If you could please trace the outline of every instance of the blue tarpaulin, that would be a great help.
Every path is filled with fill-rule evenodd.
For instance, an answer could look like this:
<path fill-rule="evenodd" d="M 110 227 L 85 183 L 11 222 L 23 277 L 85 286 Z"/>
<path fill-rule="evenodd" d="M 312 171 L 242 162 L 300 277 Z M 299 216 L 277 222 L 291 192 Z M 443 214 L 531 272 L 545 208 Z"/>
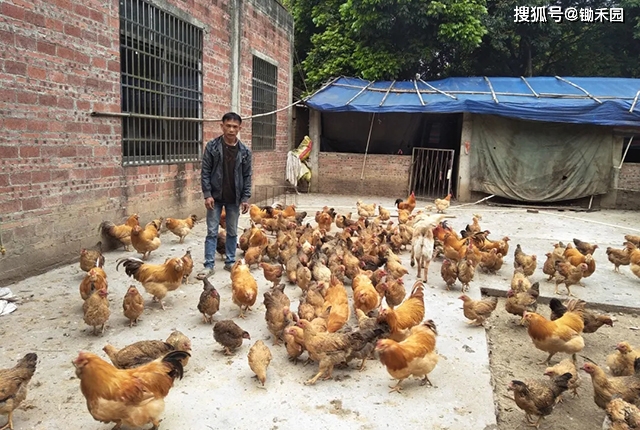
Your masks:
<path fill-rule="evenodd" d="M 637 102 L 640 91 L 640 79 L 591 77 L 532 77 L 526 78 L 504 77 L 459 77 L 427 82 L 422 80 L 408 81 L 385 81 L 371 82 L 357 78 L 341 77 L 326 85 L 306 100 L 308 106 L 319 111 L 384 113 L 393 112 L 420 113 L 460 113 L 464 112 L 493 115 L 537 121 L 615 126 L 640 126 L 640 107 Z"/>

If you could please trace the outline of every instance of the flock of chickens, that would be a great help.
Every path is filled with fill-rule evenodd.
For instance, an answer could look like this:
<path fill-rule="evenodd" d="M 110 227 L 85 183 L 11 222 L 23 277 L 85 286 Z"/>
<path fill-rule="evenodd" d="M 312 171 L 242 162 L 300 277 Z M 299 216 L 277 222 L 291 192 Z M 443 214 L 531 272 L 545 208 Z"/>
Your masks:
<path fill-rule="evenodd" d="M 364 371 L 368 359 L 376 357 L 397 382 L 390 391 L 402 392 L 401 382 L 412 376 L 421 378 L 421 385 L 431 384 L 428 375 L 438 364 L 436 323 L 425 317 L 424 289 L 431 260 L 443 257 L 440 274 L 448 290 L 459 281 L 462 286 L 463 315 L 473 324 L 481 326 L 496 308 L 497 298 L 472 299 L 465 294 L 478 269 L 490 274 L 499 271 L 509 250 L 509 237 L 494 241 L 488 238 L 490 232 L 481 228 L 479 214 L 459 233 L 449 226 L 444 213 L 449 208 L 450 195 L 415 213 L 416 201 L 413 193 L 405 200 L 396 200 L 397 220 L 392 220 L 390 211 L 376 204 L 357 203 L 357 216 L 339 214 L 327 206 L 315 213 L 315 223 L 305 223 L 307 212 L 297 212 L 295 207 L 250 207 L 251 227 L 246 229 L 237 242 L 243 256 L 231 268 L 232 301 L 239 309 L 239 319 L 244 319 L 258 300 L 258 285 L 253 269 L 260 268 L 265 279 L 274 285 L 262 294 L 266 324 L 275 346 L 282 343 L 289 360 L 295 363 L 307 352 L 307 362 L 317 363 L 319 369 L 305 384 L 331 378 L 334 367 L 347 367 L 352 360 L 360 361 L 359 369 Z M 164 341 L 140 341 L 119 350 L 110 344 L 103 348 L 112 364 L 91 353 L 82 351 L 73 362 L 89 412 L 98 421 L 136 427 L 152 424 L 157 430 L 166 397 L 176 378 L 181 378 L 191 353 L 191 339 L 176 330 Z M 546 364 L 559 352 L 572 356 L 545 370 L 547 378 L 511 382 L 515 403 L 525 411 L 528 423 L 537 427 L 542 416 L 549 415 L 565 390 L 576 390 L 579 383 L 576 355 L 584 348 L 583 333 L 593 333 L 604 324 L 613 325 L 612 318 L 586 310 L 584 300 L 552 300 L 550 320 L 536 313 L 539 286 L 528 279 L 537 268 L 537 256 L 525 254 L 518 244 L 514 253 L 514 272 L 505 304 L 507 312 L 519 316 L 536 348 L 549 353 Z M 100 227 L 103 239 L 111 247 L 133 247 L 143 258 L 120 258 L 115 266 L 139 282 L 163 310 L 165 296 L 189 281 L 194 264 L 189 251 L 182 257 L 168 258 L 162 265 L 145 262 L 161 244 L 160 233 L 163 226 L 184 241 L 197 219 L 195 215 L 185 219 L 156 219 L 142 227 L 135 213 L 121 226 L 105 220 Z M 612 376 L 608 376 L 595 363 L 586 362 L 581 368 L 592 376 L 595 403 L 606 411 L 610 429 L 640 428 L 640 411 L 632 404 L 640 399 L 640 354 L 624 341 L 606 361 Z M 80 266 L 87 274 L 79 286 L 85 323 L 96 333 L 102 332 L 111 315 L 101 242 L 94 248 L 81 250 Z M 556 244 L 543 266 L 543 272 L 558 285 L 564 284 L 571 295 L 570 288 L 595 271 L 593 254 L 598 247 L 574 238 L 575 245 Z M 233 320 L 213 320 L 223 304 L 215 287 L 206 277 L 197 306 L 205 324 L 213 324 L 213 336 L 227 354 L 233 354 L 251 335 Z M 0 414 L 9 415 L 8 428 L 13 428 L 12 413 L 26 397 L 28 383 L 35 371 L 37 356 L 30 352 L 13 368 L 0 371 Z M 632 272 L 640 277 L 640 237 L 626 236 L 625 249 L 607 249 L 607 255 L 617 270 L 620 265 L 630 265 Z M 248 351 L 248 365 L 264 386 L 273 352 L 260 339 Z M 130 286 L 123 299 L 123 313 L 133 326 L 144 311 L 145 301 L 135 285 Z M 405 249 L 411 252 L 411 267 L 416 267 L 418 280 L 407 293 L 403 278 L 409 271 L 398 257 Z M 283 280 L 300 288 L 302 294 L 297 309 L 293 310 Z M 224 216 L 219 237 L 218 252 L 224 254 Z M 345 284 L 349 284 L 352 292 L 350 300 Z"/>

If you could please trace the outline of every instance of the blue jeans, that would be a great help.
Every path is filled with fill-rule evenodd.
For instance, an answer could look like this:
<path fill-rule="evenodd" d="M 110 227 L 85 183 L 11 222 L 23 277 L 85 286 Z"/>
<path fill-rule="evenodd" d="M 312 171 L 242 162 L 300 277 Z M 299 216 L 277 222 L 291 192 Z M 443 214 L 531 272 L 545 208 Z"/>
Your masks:
<path fill-rule="evenodd" d="M 205 259 L 204 266 L 209 269 L 213 268 L 215 264 L 215 258 L 220 221 L 223 205 L 226 212 L 226 229 L 225 258 L 225 265 L 234 264 L 237 245 L 237 229 L 240 210 L 240 206 L 232 203 L 223 203 L 215 201 L 213 210 L 207 210 L 207 235 L 205 241 Z"/>

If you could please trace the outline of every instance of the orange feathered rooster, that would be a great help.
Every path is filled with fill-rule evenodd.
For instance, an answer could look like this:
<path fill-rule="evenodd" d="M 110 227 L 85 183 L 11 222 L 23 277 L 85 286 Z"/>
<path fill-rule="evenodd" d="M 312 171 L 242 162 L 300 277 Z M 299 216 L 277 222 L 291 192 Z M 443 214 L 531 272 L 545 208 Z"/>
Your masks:
<path fill-rule="evenodd" d="M 408 198 L 406 202 L 405 202 L 401 199 L 397 199 L 395 202 L 396 207 L 400 210 L 408 210 L 410 214 L 414 209 L 416 205 L 416 201 L 414 192 L 412 191 Z"/>
<path fill-rule="evenodd" d="M 117 429 L 122 425 L 138 428 L 151 423 L 154 429 L 158 428 L 160 421 L 159 417 L 163 413 L 165 404 L 164 399 L 168 394 L 173 385 L 174 379 L 183 377 L 183 368 L 181 360 L 188 358 L 190 354 L 184 351 L 172 351 L 163 357 L 138 367 L 130 369 L 117 369 L 113 366 L 92 353 L 80 352 L 77 358 L 73 361 L 80 384 L 81 391 L 86 399 L 88 409 L 95 420 L 105 423 L 115 423 Z"/>

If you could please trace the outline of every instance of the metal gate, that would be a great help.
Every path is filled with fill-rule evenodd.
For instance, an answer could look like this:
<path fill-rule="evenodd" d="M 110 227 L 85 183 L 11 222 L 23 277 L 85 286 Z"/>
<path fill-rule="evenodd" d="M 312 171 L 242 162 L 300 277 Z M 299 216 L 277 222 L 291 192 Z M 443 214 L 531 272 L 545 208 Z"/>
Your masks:
<path fill-rule="evenodd" d="M 413 147 L 409 189 L 415 192 L 416 197 L 442 198 L 451 192 L 451 181 L 455 151 L 451 149 L 419 148 Z"/>

